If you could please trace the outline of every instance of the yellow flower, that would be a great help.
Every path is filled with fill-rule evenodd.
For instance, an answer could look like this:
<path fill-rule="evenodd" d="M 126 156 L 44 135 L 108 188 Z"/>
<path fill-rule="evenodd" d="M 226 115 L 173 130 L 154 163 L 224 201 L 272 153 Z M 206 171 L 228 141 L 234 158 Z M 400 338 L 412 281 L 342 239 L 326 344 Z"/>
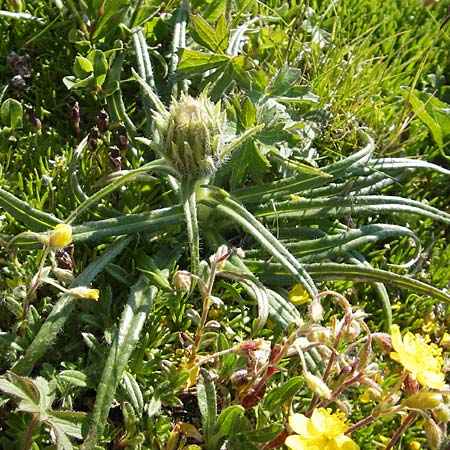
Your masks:
<path fill-rule="evenodd" d="M 55 226 L 54 230 L 50 233 L 49 242 L 49 246 L 52 248 L 61 248 L 66 246 L 72 242 L 72 227 L 68 224 L 60 223 Z"/>
<path fill-rule="evenodd" d="M 73 288 L 69 290 L 68 291 L 69 294 L 75 297 L 80 298 L 87 298 L 96 301 L 98 301 L 99 297 L 99 290 L 81 286 L 79 287 Z"/>
<path fill-rule="evenodd" d="M 391 333 L 392 345 L 395 351 L 390 353 L 391 358 L 403 365 L 413 378 L 417 380 L 422 386 L 434 389 L 441 389 L 445 388 L 445 378 L 442 370 L 443 360 L 441 356 L 442 350 L 435 343 L 429 343 L 429 336 L 414 335 L 410 332 L 405 333 L 402 341 L 399 327 L 396 325 L 391 326 Z"/>
<path fill-rule="evenodd" d="M 305 289 L 301 284 L 297 284 L 289 291 L 288 296 L 289 300 L 295 305 L 299 305 L 307 303 L 311 301 L 309 295 Z"/>
<path fill-rule="evenodd" d="M 289 423 L 291 427 L 296 434 L 287 437 L 284 444 L 291 450 L 359 450 L 359 445 L 354 442 L 351 438 L 345 435 L 345 432 L 349 426 L 348 422 L 343 412 L 339 411 L 334 412 L 330 409 L 318 408 L 313 411 L 311 418 L 306 417 L 302 414 L 295 414 L 289 417 Z"/>

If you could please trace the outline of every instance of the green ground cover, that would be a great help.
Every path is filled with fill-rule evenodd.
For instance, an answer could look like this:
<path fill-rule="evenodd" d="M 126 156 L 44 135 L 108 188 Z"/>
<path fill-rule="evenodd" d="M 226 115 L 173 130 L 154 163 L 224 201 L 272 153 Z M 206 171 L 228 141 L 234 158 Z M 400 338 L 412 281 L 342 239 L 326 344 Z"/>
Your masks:
<path fill-rule="evenodd" d="M 450 89 L 447 21 L 450 14 L 443 3 L 412 0 L 379 3 L 372 0 L 298 1 L 213 0 L 205 1 L 56 0 L 52 2 L 0 1 L 0 230 L 0 448 L 5 449 L 305 449 L 447 449 L 447 424 L 450 419 L 450 394 L 446 381 L 449 351 L 449 183 Z"/>

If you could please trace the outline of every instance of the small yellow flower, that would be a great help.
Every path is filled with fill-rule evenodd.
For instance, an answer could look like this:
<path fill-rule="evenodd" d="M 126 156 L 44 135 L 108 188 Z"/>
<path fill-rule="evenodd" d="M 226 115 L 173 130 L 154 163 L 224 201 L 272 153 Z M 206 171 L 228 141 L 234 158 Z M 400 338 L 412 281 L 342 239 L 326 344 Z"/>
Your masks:
<path fill-rule="evenodd" d="M 187 362 L 189 363 L 184 363 L 180 365 L 180 369 L 184 372 L 184 371 L 189 373 L 189 376 L 186 383 L 186 389 L 188 389 L 196 385 L 200 369 L 200 366 L 194 362 Z"/>
<path fill-rule="evenodd" d="M 446 349 L 450 349 L 450 334 L 446 332 L 445 332 L 440 342 L 440 346 L 446 348 Z"/>
<path fill-rule="evenodd" d="M 434 389 L 445 389 L 445 377 L 442 371 L 443 361 L 441 356 L 442 350 L 435 344 L 429 342 L 429 336 L 414 335 L 410 332 L 405 333 L 402 341 L 399 327 L 396 325 L 391 326 L 391 333 L 392 345 L 395 351 L 390 353 L 391 358 L 403 365 L 413 378 L 417 380 L 422 386 Z"/>
<path fill-rule="evenodd" d="M 313 411 L 311 418 L 306 417 L 302 414 L 295 414 L 289 417 L 289 423 L 291 427 L 296 434 L 287 437 L 284 444 L 291 450 L 359 450 L 359 445 L 354 442 L 351 438 L 345 435 L 345 431 L 349 428 L 349 424 L 343 412 L 339 411 L 334 412 L 330 409 L 318 408 Z"/>
<path fill-rule="evenodd" d="M 301 284 L 296 284 L 288 293 L 288 297 L 291 302 L 295 305 L 299 305 L 307 303 L 311 301 L 309 295 L 305 289 Z"/>
<path fill-rule="evenodd" d="M 96 301 L 100 300 L 99 299 L 99 290 L 81 286 L 79 287 L 73 288 L 68 291 L 69 294 L 75 297 L 80 298 L 87 298 Z"/>
<path fill-rule="evenodd" d="M 421 448 L 421 444 L 417 441 L 411 441 L 408 445 L 409 449 L 412 450 L 420 450 Z"/>
<path fill-rule="evenodd" d="M 301 197 L 297 195 L 294 194 L 290 194 L 290 199 L 291 201 L 295 201 L 300 200 Z"/>
<path fill-rule="evenodd" d="M 52 248 L 61 248 L 66 246 L 72 242 L 72 227 L 68 224 L 60 223 L 55 226 L 54 230 L 50 233 L 49 242 L 49 246 Z"/>

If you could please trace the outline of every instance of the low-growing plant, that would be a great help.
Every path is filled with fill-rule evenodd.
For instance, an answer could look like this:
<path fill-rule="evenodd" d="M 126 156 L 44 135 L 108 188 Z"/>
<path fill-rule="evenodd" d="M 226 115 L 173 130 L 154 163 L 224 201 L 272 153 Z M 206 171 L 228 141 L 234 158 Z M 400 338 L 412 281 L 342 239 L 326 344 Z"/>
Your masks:
<path fill-rule="evenodd" d="M 0 390 L 17 399 L 16 412 L 6 412 L 5 448 L 11 448 L 15 434 L 27 449 L 53 444 L 62 449 L 74 448 L 68 436 L 83 440 L 82 450 L 110 444 L 122 448 L 207 449 L 232 448 L 267 449 L 285 444 L 289 448 L 357 448 L 380 423 L 397 416 L 404 420 L 383 444 L 391 449 L 412 424 L 422 424 L 430 449 L 444 445 L 448 416 L 448 394 L 441 350 L 424 337 L 407 332 L 402 341 L 392 307 L 390 285 L 448 305 L 449 293 L 410 275 L 423 261 L 422 234 L 434 222 L 445 228 L 450 222 L 450 214 L 426 202 L 406 197 L 402 188 L 414 171 L 445 179 L 450 170 L 433 162 L 379 155 L 402 138 L 396 128 L 384 144 L 376 128 L 349 115 L 345 121 L 310 86 L 322 87 L 323 80 L 308 73 L 314 64 L 352 64 L 344 58 L 326 24 L 332 7 L 320 14 L 310 7 L 248 2 L 175 3 L 166 7 L 148 2 L 80 2 L 80 9 L 71 1 L 59 7 L 59 21 L 70 15 L 78 23 L 69 33 L 75 55 L 73 73 L 64 77 L 64 85 L 80 98 L 66 102 L 76 145 L 64 165 L 71 199 L 59 193 L 55 212 L 45 207 L 46 199 L 34 200 L 32 191 L 22 198 L 5 181 L 0 189 L 0 203 L 10 224 L 1 236 L 8 282 L 4 296 L 5 321 L 1 324 L 2 364 L 8 372 L 0 381 Z M 372 284 L 383 314 L 369 308 L 379 322 L 372 332 L 363 309 L 327 287 L 330 280 Z M 428 116 L 437 101 L 411 89 L 406 99 L 444 153 L 445 125 L 441 101 L 434 121 Z M 2 139 L 16 140 L 23 127 L 22 103 L 10 97 L 1 103 Z M 80 104 L 82 98 L 95 104 L 97 119 L 83 124 Z M 354 70 L 363 72 L 362 52 L 355 57 Z M 272 39 L 289 49 L 283 60 Z M 53 407 L 54 399 L 70 407 L 68 412 Z M 442 347 L 448 346 L 445 328 L 440 331 Z M 390 259 L 386 256 L 388 245 L 395 248 Z M 37 146 L 42 132 L 40 127 L 34 138 Z M 65 344 L 51 355 L 57 341 Z M 404 115 L 403 103 L 396 108 Z"/>

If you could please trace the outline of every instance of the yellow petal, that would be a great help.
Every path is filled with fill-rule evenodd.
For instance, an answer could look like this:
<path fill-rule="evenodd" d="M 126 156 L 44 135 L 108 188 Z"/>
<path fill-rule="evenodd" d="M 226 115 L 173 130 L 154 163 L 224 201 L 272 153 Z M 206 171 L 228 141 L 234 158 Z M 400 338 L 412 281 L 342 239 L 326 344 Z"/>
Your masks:
<path fill-rule="evenodd" d="M 305 289 L 301 284 L 297 284 L 289 291 L 288 296 L 289 300 L 295 305 L 299 305 L 307 303 L 311 301 L 309 295 Z"/>
<path fill-rule="evenodd" d="M 72 227 L 68 224 L 61 223 L 61 224 L 56 225 L 54 229 L 50 234 L 49 240 L 49 244 L 51 248 L 61 248 L 66 246 L 72 242 Z"/>

